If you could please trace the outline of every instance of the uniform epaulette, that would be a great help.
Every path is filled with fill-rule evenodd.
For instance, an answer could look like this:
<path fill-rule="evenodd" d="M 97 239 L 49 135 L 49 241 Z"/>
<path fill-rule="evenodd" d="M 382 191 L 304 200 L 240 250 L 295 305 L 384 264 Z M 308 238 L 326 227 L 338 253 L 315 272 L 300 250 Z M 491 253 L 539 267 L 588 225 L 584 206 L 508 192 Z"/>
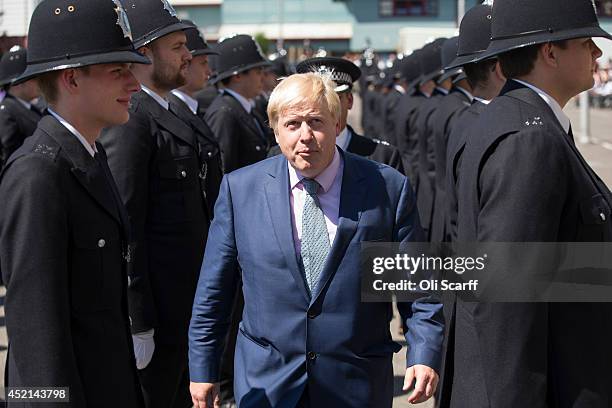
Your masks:
<path fill-rule="evenodd" d="M 378 139 L 375 138 L 371 140 L 375 142 L 375 143 L 387 146 L 391 146 L 389 145 L 391 144 L 386 141 L 385 141 Z"/>
<path fill-rule="evenodd" d="M 54 160 L 59 152 L 60 148 L 59 146 L 52 146 L 42 143 L 35 143 L 33 146 L 32 151 L 33 153 L 37 153 L 47 157 Z"/>

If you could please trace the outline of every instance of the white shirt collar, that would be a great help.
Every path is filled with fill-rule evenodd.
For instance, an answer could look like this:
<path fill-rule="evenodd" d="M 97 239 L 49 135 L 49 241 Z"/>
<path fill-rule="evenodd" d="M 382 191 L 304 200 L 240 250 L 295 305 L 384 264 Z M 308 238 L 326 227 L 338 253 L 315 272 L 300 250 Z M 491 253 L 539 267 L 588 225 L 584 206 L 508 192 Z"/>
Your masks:
<path fill-rule="evenodd" d="M 228 88 L 225 88 L 222 90 L 228 93 L 237 99 L 246 111 L 246 112 L 250 114 L 251 112 L 252 106 L 249 100 L 243 96 L 236 92 Z"/>
<path fill-rule="evenodd" d="M 492 101 L 490 100 L 483 99 L 475 96 L 474 95 L 473 100 L 475 100 L 484 104 L 487 105 Z"/>
<path fill-rule="evenodd" d="M 437 90 L 443 94 L 444 95 L 448 95 L 449 93 L 450 92 L 446 89 L 441 87 L 436 87 L 436 91 Z"/>
<path fill-rule="evenodd" d="M 401 85 L 397 84 L 395 84 L 394 87 L 395 91 L 396 90 L 403 95 L 404 93 L 405 95 L 406 91 Z"/>
<path fill-rule="evenodd" d="M 85 148 L 92 158 L 98 152 L 94 142 L 93 146 L 89 144 L 85 137 L 73 126 L 69 123 L 63 118 L 49 107 L 47 109 L 50 114 L 54 117 L 75 136 L 81 143 Z"/>
<path fill-rule="evenodd" d="M 458 86 L 456 86 L 454 87 L 468 97 L 469 101 L 471 102 L 473 101 L 475 97 L 467 90 L 465 88 Z"/>
<path fill-rule="evenodd" d="M 28 102 L 20 98 L 13 95 L 14 98 L 23 105 L 26 109 L 30 110 L 32 105 Z"/>
<path fill-rule="evenodd" d="M 168 101 L 150 89 L 143 85 L 141 85 L 142 90 L 145 92 L 157 102 L 166 110 L 170 109 L 169 108 L 169 104 Z"/>
<path fill-rule="evenodd" d="M 571 125 L 570 119 L 567 116 L 563 111 L 561 107 L 555 99 L 542 90 L 533 85 L 523 81 L 516 79 L 512 79 L 515 81 L 531 89 L 539 95 L 549 106 L 555 115 L 557 119 L 566 133 L 568 133 Z"/>
<path fill-rule="evenodd" d="M 337 148 L 336 148 L 331 162 L 319 175 L 314 178 L 320 185 L 324 192 L 328 192 L 332 186 L 335 180 L 342 163 L 340 155 Z M 305 177 L 288 162 L 290 188 L 292 189 L 296 187 L 299 182 Z"/>
<path fill-rule="evenodd" d="M 336 140 L 336 145 L 342 149 L 343 151 L 347 151 L 348 146 L 350 143 L 352 135 L 347 126 L 340 133 Z"/>
<path fill-rule="evenodd" d="M 175 96 L 184 102 L 193 113 L 193 114 L 197 114 L 198 112 L 198 101 L 187 94 L 177 89 L 174 90 L 170 92 L 172 92 Z"/>

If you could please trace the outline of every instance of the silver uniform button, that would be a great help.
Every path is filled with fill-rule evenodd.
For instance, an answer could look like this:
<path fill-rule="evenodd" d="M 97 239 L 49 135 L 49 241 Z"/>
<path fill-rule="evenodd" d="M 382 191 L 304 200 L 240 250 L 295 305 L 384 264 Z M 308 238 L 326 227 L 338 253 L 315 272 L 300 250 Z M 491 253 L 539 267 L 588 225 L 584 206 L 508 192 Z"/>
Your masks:
<path fill-rule="evenodd" d="M 104 248 L 106 244 L 106 241 L 104 239 L 100 239 L 98 242 L 98 247 L 100 248 Z"/>
<path fill-rule="evenodd" d="M 261 146 L 258 145 L 255 147 L 257 151 L 261 151 Z"/>
<path fill-rule="evenodd" d="M 181 170 L 181 174 L 180 172 L 182 178 L 186 178 L 187 177 L 187 173 L 184 169 L 182 172 Z"/>
<path fill-rule="evenodd" d="M 212 152 L 208 152 L 208 157 L 211 157 L 212 156 Z"/>
<path fill-rule="evenodd" d="M 603 219 L 601 220 L 605 222 L 606 220 L 606 216 L 602 211 L 600 214 L 600 218 Z"/>

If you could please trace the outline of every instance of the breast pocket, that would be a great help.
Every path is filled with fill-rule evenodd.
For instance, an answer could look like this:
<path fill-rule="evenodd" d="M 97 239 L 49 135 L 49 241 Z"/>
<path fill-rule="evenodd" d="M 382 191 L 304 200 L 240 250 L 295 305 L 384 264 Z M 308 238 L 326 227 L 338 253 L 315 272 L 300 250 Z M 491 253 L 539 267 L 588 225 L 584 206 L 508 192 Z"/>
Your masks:
<path fill-rule="evenodd" d="M 80 312 L 92 312 L 109 309 L 115 306 L 119 307 L 124 282 L 123 277 L 121 249 L 121 243 L 117 225 L 111 222 L 107 225 L 93 224 L 85 222 L 79 222 L 72 229 L 73 241 L 70 269 L 71 298 L 73 309 Z"/>
<path fill-rule="evenodd" d="M 180 157 L 176 158 L 160 161 L 158 165 L 159 177 L 159 182 L 155 191 L 153 191 L 150 198 L 151 202 L 150 211 L 153 222 L 169 223 L 190 221 L 190 213 L 187 209 L 187 199 L 191 192 L 198 189 L 197 160 L 193 157 Z"/>

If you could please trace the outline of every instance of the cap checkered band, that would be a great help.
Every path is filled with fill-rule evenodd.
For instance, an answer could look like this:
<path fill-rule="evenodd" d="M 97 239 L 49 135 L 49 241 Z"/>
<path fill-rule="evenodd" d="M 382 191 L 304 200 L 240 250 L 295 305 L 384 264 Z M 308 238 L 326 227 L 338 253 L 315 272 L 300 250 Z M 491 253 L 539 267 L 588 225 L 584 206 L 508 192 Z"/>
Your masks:
<path fill-rule="evenodd" d="M 335 82 L 339 84 L 352 84 L 353 82 L 352 77 L 348 73 L 335 70 L 333 67 L 329 67 L 324 65 L 318 66 L 313 66 L 313 72 L 325 75 L 329 75 L 330 79 Z"/>

